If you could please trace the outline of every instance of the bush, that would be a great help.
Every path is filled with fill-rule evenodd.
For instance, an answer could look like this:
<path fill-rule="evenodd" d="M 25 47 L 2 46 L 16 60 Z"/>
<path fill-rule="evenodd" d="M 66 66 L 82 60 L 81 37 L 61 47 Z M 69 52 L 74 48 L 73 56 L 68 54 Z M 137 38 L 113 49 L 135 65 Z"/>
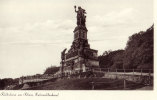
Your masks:
<path fill-rule="evenodd" d="M 58 70 L 59 72 L 59 68 L 61 67 L 52 66 L 50 67 L 49 67 L 45 70 L 44 74 L 55 74 Z"/>

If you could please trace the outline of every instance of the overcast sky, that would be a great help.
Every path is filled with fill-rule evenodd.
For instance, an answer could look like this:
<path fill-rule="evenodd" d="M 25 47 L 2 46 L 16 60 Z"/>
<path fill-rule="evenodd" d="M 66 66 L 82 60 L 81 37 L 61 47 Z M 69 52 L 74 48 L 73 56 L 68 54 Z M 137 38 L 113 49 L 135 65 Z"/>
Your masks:
<path fill-rule="evenodd" d="M 105 50 L 111 50 L 124 49 L 129 36 L 140 31 L 144 31 L 148 28 L 153 24 L 153 0 L 0 0 L 0 78 L 13 77 L 11 78 L 19 77 L 23 75 L 31 75 L 39 73 L 43 73 L 45 69 L 51 65 L 59 65 L 60 61 L 61 51 L 65 48 L 69 48 L 73 40 L 73 31 L 76 26 L 76 14 L 74 11 L 74 5 L 80 6 L 86 10 L 87 14 L 87 21 L 88 37 L 89 43 L 92 49 L 97 49 L 100 56 Z"/>

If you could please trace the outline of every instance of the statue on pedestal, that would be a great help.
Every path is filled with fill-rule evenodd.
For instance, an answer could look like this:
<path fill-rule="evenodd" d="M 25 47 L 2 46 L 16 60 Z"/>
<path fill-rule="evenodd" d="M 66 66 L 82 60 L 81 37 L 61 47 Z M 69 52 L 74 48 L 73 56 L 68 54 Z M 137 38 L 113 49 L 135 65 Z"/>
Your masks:
<path fill-rule="evenodd" d="M 86 11 L 79 6 L 78 9 L 79 10 L 76 10 L 76 6 L 74 6 L 75 10 L 75 11 L 77 14 L 77 25 L 80 26 L 78 25 L 83 26 L 85 26 L 86 18 L 85 13 L 86 15 Z"/>

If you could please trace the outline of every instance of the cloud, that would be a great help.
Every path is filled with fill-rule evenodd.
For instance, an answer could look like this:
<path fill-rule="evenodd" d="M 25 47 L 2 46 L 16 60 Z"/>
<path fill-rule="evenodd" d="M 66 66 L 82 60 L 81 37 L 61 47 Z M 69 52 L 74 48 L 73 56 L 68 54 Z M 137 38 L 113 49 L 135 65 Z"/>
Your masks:
<path fill-rule="evenodd" d="M 100 25 L 103 26 L 108 27 L 106 26 L 111 26 L 113 27 L 117 25 L 119 26 L 120 25 L 125 25 L 129 23 L 133 23 L 134 22 L 134 18 L 135 18 L 137 14 L 136 15 L 137 11 L 135 9 L 131 8 L 126 8 L 128 9 L 124 9 L 120 11 L 113 11 L 103 15 L 96 15 L 91 18 L 90 18 L 88 22 L 89 22 L 89 26 L 97 25 L 100 26 Z"/>
<path fill-rule="evenodd" d="M 29 23 L 22 26 L 16 26 L 4 28 L 0 28 L 0 43 L 3 44 L 59 44 L 64 42 L 68 43 L 70 39 L 72 41 L 74 25 L 72 20 L 66 19 L 68 20 L 48 20 L 44 22 L 38 22 L 33 24 L 29 24 Z"/>
<path fill-rule="evenodd" d="M 88 18 L 87 24 L 89 32 L 88 33 L 89 39 L 91 39 L 91 41 L 96 40 L 101 40 L 112 39 L 114 37 L 124 39 L 125 37 L 125 41 L 127 41 L 127 37 L 132 34 L 139 31 L 144 30 L 150 26 L 151 26 L 152 23 L 151 23 L 150 19 L 141 19 L 143 18 L 139 15 L 142 14 L 137 10 L 133 8 L 124 8 L 126 9 L 121 9 L 123 10 L 109 12 L 101 15 L 95 15 Z M 149 25 L 148 23 L 149 21 Z"/>

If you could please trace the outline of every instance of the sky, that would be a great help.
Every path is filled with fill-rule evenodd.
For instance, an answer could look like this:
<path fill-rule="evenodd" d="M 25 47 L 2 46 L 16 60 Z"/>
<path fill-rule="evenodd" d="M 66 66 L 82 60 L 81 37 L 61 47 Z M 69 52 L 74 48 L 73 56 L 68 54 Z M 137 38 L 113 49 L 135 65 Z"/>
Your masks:
<path fill-rule="evenodd" d="M 150 27 L 153 23 L 153 0 L 0 0 L 0 78 L 15 78 L 28 75 L 41 74 L 45 71 L 46 68 L 52 65 L 60 66 L 61 52 L 65 47 L 69 49 L 72 43 L 74 34 L 73 31 L 76 26 L 76 14 L 74 11 L 74 5 L 80 6 L 86 10 L 87 14 L 87 20 L 86 24 L 88 31 L 87 35 L 91 48 L 98 50 L 98 55 L 102 55 L 103 51 L 113 50 L 124 49 L 126 45 L 129 36 L 140 31 L 144 31 Z"/>

